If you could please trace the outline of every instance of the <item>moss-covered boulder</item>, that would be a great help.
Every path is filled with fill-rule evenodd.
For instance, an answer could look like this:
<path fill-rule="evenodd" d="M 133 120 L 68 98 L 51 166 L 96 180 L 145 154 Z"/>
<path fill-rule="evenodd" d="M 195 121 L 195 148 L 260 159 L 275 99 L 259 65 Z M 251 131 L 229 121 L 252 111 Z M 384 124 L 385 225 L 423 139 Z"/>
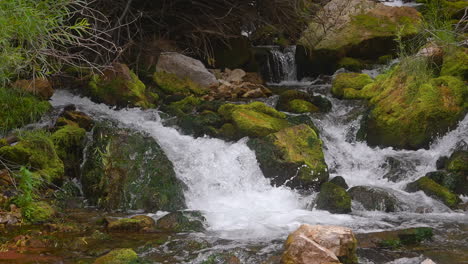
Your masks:
<path fill-rule="evenodd" d="M 175 74 L 162 71 L 153 73 L 153 81 L 157 84 L 159 89 L 166 95 L 190 96 L 190 95 L 201 96 L 207 93 L 207 90 L 202 86 L 191 80 L 187 78 L 183 79 L 179 77 Z"/>
<path fill-rule="evenodd" d="M 44 179 L 45 183 L 60 182 L 64 174 L 64 164 L 57 154 L 54 144 L 47 132 L 40 130 L 22 132 L 19 136 L 19 141 L 17 144 L 4 146 L 0 148 L 0 158 L 8 163 L 21 165 L 30 168 Z"/>
<path fill-rule="evenodd" d="M 332 213 L 336 213 L 340 214 L 351 213 L 351 199 L 349 195 L 344 188 L 330 182 L 327 182 L 321 185 L 320 192 L 317 197 L 316 204 L 316 209 L 326 210 Z"/>
<path fill-rule="evenodd" d="M 200 113 L 186 115 L 178 119 L 177 120 L 176 125 L 186 134 L 192 135 L 196 137 L 200 137 L 206 135 L 210 136 L 215 137 L 219 136 L 220 132 L 218 128 L 222 127 L 223 121 L 219 114 L 208 110 L 206 110 Z M 228 135 L 227 138 L 231 138 Z M 223 137 L 223 135 L 220 136 Z"/>
<path fill-rule="evenodd" d="M 443 76 L 436 78 L 426 78 L 410 73 L 403 66 L 398 66 L 386 74 L 379 76 L 374 83 L 365 86 L 360 92 L 360 97 L 369 99 L 371 110 L 368 116 L 364 120 L 360 133 L 370 145 L 387 146 L 406 149 L 417 149 L 428 146 L 433 138 L 442 135 L 455 126 L 461 118 L 465 117 L 468 107 L 468 87 L 461 79 L 451 76 Z"/>
<path fill-rule="evenodd" d="M 63 161 L 66 175 L 72 177 L 79 177 L 80 173 L 80 168 L 83 158 L 83 152 L 85 144 L 86 134 L 85 129 L 78 127 L 70 125 L 66 125 L 59 129 L 51 135 L 51 139 L 54 144 L 58 157 Z"/>
<path fill-rule="evenodd" d="M 120 209 L 125 210 L 132 210 L 141 209 L 153 212 L 158 210 L 173 211 L 184 208 L 183 184 L 176 178 L 173 166 L 155 140 L 147 135 L 130 129 L 123 129 L 104 123 L 96 125 L 93 131 L 92 141 L 86 149 L 86 161 L 83 166 L 81 180 L 85 196 L 91 204 L 110 210 Z"/>
<path fill-rule="evenodd" d="M 460 150 L 452 153 L 447 162 L 447 163 L 446 167 L 448 171 L 463 174 L 464 176 L 468 176 L 468 151 L 464 150 Z"/>
<path fill-rule="evenodd" d="M 352 200 L 359 202 L 365 209 L 371 211 L 375 211 L 394 212 L 399 209 L 398 200 L 395 195 L 384 189 L 385 188 L 366 186 L 356 186 L 351 188 L 348 192 Z"/>
<path fill-rule="evenodd" d="M 352 0 L 348 1 L 332 0 L 316 15 L 318 19 L 313 19 L 299 41 L 300 46 L 298 54 L 299 71 L 306 71 L 302 74 L 332 73 L 337 69 L 339 61 L 346 57 L 361 59 L 377 60 L 380 56 L 388 54 L 394 51 L 396 47 L 395 40 L 398 34 L 403 39 L 418 33 L 418 27 L 421 23 L 421 15 L 412 7 L 391 7 L 369 0 Z"/>
<path fill-rule="evenodd" d="M 456 208 L 461 201 L 461 199 L 455 194 L 445 187 L 437 183 L 433 180 L 428 177 L 424 176 L 414 182 L 408 184 L 407 189 L 409 192 L 422 191 L 427 195 L 434 198 L 439 200 L 449 207 L 452 208 Z"/>
<path fill-rule="evenodd" d="M 366 66 L 365 62 L 362 60 L 354 58 L 349 57 L 345 57 L 341 59 L 338 62 L 337 68 L 343 68 L 347 70 L 356 72 L 359 71 L 363 70 Z"/>
<path fill-rule="evenodd" d="M 319 99 L 315 99 L 307 93 L 295 90 L 289 90 L 280 94 L 280 96 L 276 107 L 278 110 L 283 111 L 294 113 L 301 113 L 316 112 L 321 111 L 325 112 L 329 110 L 328 107 L 323 107 L 326 109 L 321 109 L 313 103 Z M 323 106 L 323 103 L 320 104 Z"/>
<path fill-rule="evenodd" d="M 316 189 L 324 182 L 328 181 L 328 168 L 325 162 L 322 147 L 322 142 L 315 131 L 307 125 L 303 124 L 292 127 L 286 128 L 263 138 L 252 139 L 247 142 L 248 146 L 255 151 L 261 169 L 266 177 L 271 178 L 272 184 L 277 185 L 281 185 L 285 184 L 293 188 L 302 189 Z"/>
<path fill-rule="evenodd" d="M 463 174 L 454 172 L 442 171 L 434 171 L 426 174 L 425 176 L 448 189 L 452 192 L 456 194 L 461 194 L 468 195 L 468 182 L 467 178 Z"/>
<path fill-rule="evenodd" d="M 201 232 L 205 230 L 203 223 L 205 219 L 200 212 L 194 211 L 181 211 L 177 212 L 174 212 L 166 215 L 159 219 L 156 224 L 156 228 L 163 231 L 180 232 Z"/>
<path fill-rule="evenodd" d="M 161 110 L 171 115 L 181 117 L 191 113 L 195 111 L 197 107 L 201 104 L 203 100 L 197 97 L 192 96 L 188 96 L 183 99 L 175 102 L 170 103 L 161 107 Z"/>
<path fill-rule="evenodd" d="M 67 106 L 57 119 L 55 123 L 55 127 L 58 128 L 68 125 L 85 129 L 86 131 L 90 131 L 92 128 L 94 124 L 94 122 L 92 118 L 86 114 L 82 112 L 78 111 L 76 111 L 76 107 L 73 105 L 69 105 L 71 106 Z"/>
<path fill-rule="evenodd" d="M 148 216 L 142 215 L 138 215 L 130 218 L 120 218 L 118 219 L 106 218 L 107 224 L 107 230 L 111 231 L 124 232 L 135 232 L 145 230 L 151 230 L 155 227 L 155 223 L 154 219 Z"/>
<path fill-rule="evenodd" d="M 134 264 L 138 263 L 139 258 L 137 254 L 134 250 L 130 249 L 114 249 L 108 253 L 96 259 L 93 263 L 94 264 Z"/>
<path fill-rule="evenodd" d="M 218 113 L 222 116 L 226 123 L 232 123 L 236 130 L 237 137 L 240 138 L 245 136 L 256 137 L 261 137 L 278 131 L 289 126 L 288 122 L 286 119 L 286 115 L 260 102 L 255 102 L 243 105 L 225 104 L 218 109 Z"/>
<path fill-rule="evenodd" d="M 39 120 L 46 112 L 50 110 L 51 106 L 49 102 L 40 99 L 30 94 L 11 88 L 0 87 L 0 109 L 2 109 L 0 112 L 0 134 L 5 133 L 11 130 Z"/>
<path fill-rule="evenodd" d="M 91 97 L 96 101 L 105 103 L 109 105 L 113 105 L 121 107 L 129 106 L 147 108 L 155 107 L 155 103 L 158 99 L 158 95 L 150 91 L 134 72 L 128 68 L 126 64 L 115 63 L 112 68 L 105 70 L 102 75 L 98 74 L 93 75 L 88 85 L 88 91 Z"/>
<path fill-rule="evenodd" d="M 453 76 L 459 77 L 466 81 L 468 80 L 468 48 L 452 48 L 447 51 L 445 56 L 443 58 L 443 62 L 441 70 L 440 75 Z"/>
<path fill-rule="evenodd" d="M 368 74 L 352 73 L 339 73 L 335 78 L 332 83 L 332 87 L 331 92 L 335 97 L 340 98 L 353 99 L 353 95 L 355 92 L 355 90 L 360 90 L 369 84 L 373 82 L 372 78 Z"/>

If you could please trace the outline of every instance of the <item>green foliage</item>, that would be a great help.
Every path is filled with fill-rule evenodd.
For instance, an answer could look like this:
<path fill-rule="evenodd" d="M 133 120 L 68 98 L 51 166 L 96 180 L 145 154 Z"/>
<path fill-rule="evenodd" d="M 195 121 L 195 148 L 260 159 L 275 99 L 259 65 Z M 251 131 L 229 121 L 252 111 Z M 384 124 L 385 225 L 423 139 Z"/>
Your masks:
<path fill-rule="evenodd" d="M 21 193 L 12 201 L 22 209 L 22 214 L 27 220 L 31 220 L 34 216 L 33 213 L 35 210 L 34 206 L 34 202 L 37 198 L 37 188 L 41 185 L 40 178 L 35 175 L 25 167 L 21 167 L 20 171 L 14 175 L 18 181 L 18 189 Z"/>
<path fill-rule="evenodd" d="M 0 87 L 0 134 L 5 133 L 11 129 L 18 128 L 32 122 L 36 121 L 46 112 L 51 108 L 50 104 L 46 101 L 42 101 L 33 95 L 27 94 L 17 90 L 9 88 Z M 0 62 L 0 69 L 2 66 Z M 1 83 L 1 76 L 0 81 Z"/>
<path fill-rule="evenodd" d="M 8 82 L 16 76 L 30 77 L 30 75 L 37 76 L 44 76 L 59 71 L 62 59 L 67 47 L 79 43 L 81 38 L 88 28 L 88 23 L 84 18 L 70 23 L 73 13 L 70 9 L 71 4 L 82 3 L 82 0 L 1 0 L 0 5 L 0 84 L 4 84 Z M 71 55 L 67 54 L 69 59 Z"/>

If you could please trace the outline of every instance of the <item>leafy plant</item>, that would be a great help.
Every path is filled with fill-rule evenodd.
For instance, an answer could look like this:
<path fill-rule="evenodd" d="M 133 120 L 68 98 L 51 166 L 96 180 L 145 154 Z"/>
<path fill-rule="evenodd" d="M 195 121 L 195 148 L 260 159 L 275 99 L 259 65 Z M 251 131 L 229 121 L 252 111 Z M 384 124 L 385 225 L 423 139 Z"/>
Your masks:
<path fill-rule="evenodd" d="M 36 210 L 34 204 L 34 203 L 37 198 L 37 192 L 36 194 L 37 189 L 40 185 L 40 180 L 30 171 L 26 167 L 22 167 L 16 175 L 15 175 L 18 180 L 18 189 L 20 193 L 13 201 L 14 203 L 22 209 L 22 214 L 27 220 L 34 218 L 33 214 Z"/>

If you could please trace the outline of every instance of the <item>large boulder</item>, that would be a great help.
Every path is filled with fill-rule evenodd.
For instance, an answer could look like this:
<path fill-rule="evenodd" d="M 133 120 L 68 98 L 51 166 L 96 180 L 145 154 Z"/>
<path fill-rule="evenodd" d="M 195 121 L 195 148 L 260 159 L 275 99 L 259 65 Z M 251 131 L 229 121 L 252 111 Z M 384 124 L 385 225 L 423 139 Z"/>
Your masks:
<path fill-rule="evenodd" d="M 459 120 L 464 117 L 467 111 L 468 89 L 464 81 L 452 76 L 442 76 L 435 78 L 423 78 L 416 74 L 408 73 L 407 66 L 399 65 L 388 73 L 378 76 L 375 82 L 366 86 L 361 90 L 356 92 L 357 97 L 369 99 L 371 109 L 368 115 L 363 121 L 360 133 L 370 145 L 387 146 L 403 149 L 416 149 L 428 147 L 434 137 L 442 135 L 452 128 L 456 126 Z"/>
<path fill-rule="evenodd" d="M 171 211 L 184 208 L 183 184 L 176 177 L 172 163 L 166 156 L 161 148 L 154 139 L 142 133 L 129 129 L 120 128 L 104 123 L 96 125 L 93 131 L 92 141 L 86 149 L 86 160 L 83 166 L 81 180 L 85 196 L 91 204 L 110 210 L 135 210 L 140 209 L 153 212 L 158 210 Z"/>
<path fill-rule="evenodd" d="M 351 229 L 337 226 L 312 226 L 304 224 L 294 232 L 289 235 L 285 245 L 285 250 L 281 259 L 281 264 L 330 264 L 334 263 L 353 264 L 358 263 L 356 252 L 357 241 Z"/>
<path fill-rule="evenodd" d="M 427 177 L 439 184 L 445 187 L 451 191 L 457 194 L 468 195 L 468 151 L 464 150 L 458 150 L 453 152 L 449 158 L 447 158 L 443 165 L 439 167 L 444 170 L 434 171 L 426 174 Z"/>
<path fill-rule="evenodd" d="M 340 98 L 353 99 L 353 95 L 355 90 L 360 90 L 369 84 L 373 82 L 372 78 L 368 74 L 352 73 L 339 73 L 334 79 L 332 83 L 332 87 L 331 92 L 335 97 Z"/>
<path fill-rule="evenodd" d="M 182 79 L 189 79 L 199 85 L 203 87 L 208 87 L 213 84 L 217 84 L 217 80 L 214 75 L 207 70 L 201 61 L 191 58 L 179 53 L 173 52 L 167 52 L 161 54 L 157 63 L 156 68 L 156 72 L 164 72 L 171 73 L 176 75 Z"/>
<path fill-rule="evenodd" d="M 369 0 L 352 0 L 348 1 L 332 0 L 319 12 L 303 33 L 299 42 L 300 46 L 297 53 L 300 75 L 323 73 L 331 73 L 335 71 L 340 60 L 345 57 L 368 59 L 376 59 L 382 55 L 386 55 L 394 51 L 396 44 L 394 40 L 398 35 L 403 38 L 416 34 L 418 30 L 418 26 L 421 22 L 420 14 L 412 7 L 391 7 Z"/>
<path fill-rule="evenodd" d="M 286 119 L 286 115 L 260 102 L 255 102 L 243 105 L 225 104 L 218 109 L 218 113 L 222 116 L 227 123 L 232 123 L 238 137 L 238 138 L 246 136 L 255 137 L 263 137 L 287 127 L 290 125 Z"/>
<path fill-rule="evenodd" d="M 452 209 L 457 207 L 461 203 L 461 199 L 455 194 L 445 187 L 439 184 L 430 178 L 426 176 L 424 176 L 413 182 L 407 185 L 407 191 L 411 192 L 422 191 L 427 195 L 435 199 L 439 200 Z"/>
<path fill-rule="evenodd" d="M 322 147 L 322 142 L 316 132 L 306 124 L 303 124 L 283 129 L 278 132 L 268 135 L 267 137 L 248 140 L 248 146 L 255 151 L 262 170 L 265 176 L 271 179 L 273 184 L 277 185 L 281 185 L 285 184 L 291 187 L 301 189 L 316 189 L 324 182 L 328 181 L 328 168 L 325 162 Z"/>
<path fill-rule="evenodd" d="M 370 211 L 374 210 L 388 212 L 395 212 L 398 208 L 398 200 L 394 195 L 383 188 L 378 187 L 364 186 L 356 186 L 351 188 L 348 192 L 352 199 L 362 204 L 365 209 Z"/>
<path fill-rule="evenodd" d="M 154 102 L 158 99 L 158 95 L 149 91 L 144 84 L 138 77 L 126 64 L 114 63 L 111 68 L 107 69 L 101 74 L 92 75 L 91 79 L 88 85 L 88 92 L 94 100 L 111 105 L 122 107 L 130 106 L 146 108 L 150 108 L 155 106 Z"/>
<path fill-rule="evenodd" d="M 332 213 L 336 213 L 340 214 L 349 213 L 351 212 L 351 198 L 344 188 L 330 182 L 322 184 L 320 191 L 317 197 L 316 204 L 316 208 L 328 211 Z"/>

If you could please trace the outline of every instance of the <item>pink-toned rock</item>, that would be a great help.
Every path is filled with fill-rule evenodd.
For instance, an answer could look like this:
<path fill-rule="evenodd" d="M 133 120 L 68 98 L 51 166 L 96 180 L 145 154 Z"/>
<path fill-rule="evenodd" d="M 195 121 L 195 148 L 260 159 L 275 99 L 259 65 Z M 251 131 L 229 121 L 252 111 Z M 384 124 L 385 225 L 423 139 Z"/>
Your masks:
<path fill-rule="evenodd" d="M 337 263 L 352 264 L 357 263 L 356 250 L 357 241 L 352 232 L 351 229 L 337 226 L 318 226 L 302 225 L 301 227 L 291 234 L 289 236 L 285 244 L 286 249 L 282 256 L 281 263 L 286 264 L 314 264 Z"/>

